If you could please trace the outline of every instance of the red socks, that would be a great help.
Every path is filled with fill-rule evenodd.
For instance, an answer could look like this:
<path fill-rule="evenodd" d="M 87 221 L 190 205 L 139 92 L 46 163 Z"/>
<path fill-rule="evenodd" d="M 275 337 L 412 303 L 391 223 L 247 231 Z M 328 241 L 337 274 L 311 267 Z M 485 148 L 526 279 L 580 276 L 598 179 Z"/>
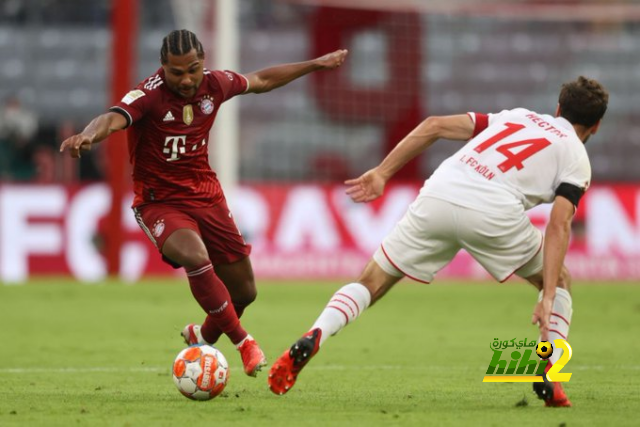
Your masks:
<path fill-rule="evenodd" d="M 211 262 L 207 264 L 193 269 L 187 272 L 188 279 L 192 293 L 199 304 L 205 311 L 208 315 L 205 324 L 208 327 L 203 326 L 203 338 L 209 342 L 215 342 L 217 338 L 213 341 L 208 338 L 213 338 L 204 334 L 205 330 L 217 329 L 225 334 L 229 337 L 233 344 L 237 344 L 247 336 L 247 332 L 242 327 L 235 309 L 232 304 L 228 290 L 222 282 L 215 274 Z"/>
<path fill-rule="evenodd" d="M 220 337 L 224 333 L 217 325 L 214 318 L 209 314 L 202 325 L 201 329 L 201 333 L 205 341 L 212 344 L 216 343 Z M 241 305 L 233 304 L 234 308 L 238 318 L 241 317 L 246 307 L 245 305 Z"/>

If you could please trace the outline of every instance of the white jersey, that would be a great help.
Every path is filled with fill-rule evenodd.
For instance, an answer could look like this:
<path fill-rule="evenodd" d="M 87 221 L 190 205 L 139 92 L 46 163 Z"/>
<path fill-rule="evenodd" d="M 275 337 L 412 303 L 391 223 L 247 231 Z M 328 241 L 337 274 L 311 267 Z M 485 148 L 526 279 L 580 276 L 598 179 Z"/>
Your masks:
<path fill-rule="evenodd" d="M 452 156 L 443 162 L 427 181 L 421 191 L 423 195 L 442 199 L 461 206 L 486 211 L 501 212 L 512 210 L 527 210 L 542 203 L 548 203 L 554 201 L 556 189 L 563 183 L 574 185 L 586 191 L 591 180 L 591 169 L 586 150 L 571 124 L 564 118 L 538 114 L 523 108 L 505 110 L 497 114 L 468 113 L 475 124 L 474 137 Z"/>

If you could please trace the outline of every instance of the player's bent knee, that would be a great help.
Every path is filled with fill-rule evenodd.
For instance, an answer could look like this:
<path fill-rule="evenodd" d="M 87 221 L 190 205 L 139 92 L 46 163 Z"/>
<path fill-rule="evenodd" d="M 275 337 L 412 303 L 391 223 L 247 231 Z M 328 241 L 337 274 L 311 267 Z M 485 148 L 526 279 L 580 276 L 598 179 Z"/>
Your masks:
<path fill-rule="evenodd" d="M 187 270 L 201 267 L 206 264 L 210 262 L 208 255 L 206 250 L 202 251 L 185 251 L 173 249 L 175 250 L 171 250 L 163 251 L 163 255 L 172 261 L 182 266 Z"/>
<path fill-rule="evenodd" d="M 206 264 L 210 262 L 208 256 L 199 256 L 196 254 L 189 254 L 181 257 L 181 261 L 177 262 L 182 265 L 187 271 L 192 269 L 201 267 Z"/>
<path fill-rule="evenodd" d="M 540 272 L 524 278 L 527 281 L 531 284 L 539 290 L 537 291 L 542 291 L 543 287 L 543 278 L 542 271 L 540 271 Z"/>
<path fill-rule="evenodd" d="M 243 289 L 239 292 L 231 295 L 233 303 L 238 305 L 247 306 L 251 304 L 256 300 L 257 296 L 257 289 L 253 283 L 243 287 Z"/>
<path fill-rule="evenodd" d="M 567 266 L 563 266 L 558 284 L 558 287 L 566 290 L 571 293 L 571 289 L 572 277 L 569 271 L 566 267 Z"/>
<path fill-rule="evenodd" d="M 557 285 L 558 288 L 566 289 L 570 293 L 570 289 L 572 280 L 571 275 L 566 266 L 563 266 L 560 275 Z M 533 285 L 540 291 L 544 290 L 543 289 L 543 273 L 541 270 L 540 272 L 523 278 Z"/>
<path fill-rule="evenodd" d="M 210 260 L 206 248 L 199 235 L 191 229 L 179 229 L 172 233 L 165 242 L 162 248 L 163 255 L 172 261 L 183 266 L 187 270 L 200 267 L 211 261 Z"/>

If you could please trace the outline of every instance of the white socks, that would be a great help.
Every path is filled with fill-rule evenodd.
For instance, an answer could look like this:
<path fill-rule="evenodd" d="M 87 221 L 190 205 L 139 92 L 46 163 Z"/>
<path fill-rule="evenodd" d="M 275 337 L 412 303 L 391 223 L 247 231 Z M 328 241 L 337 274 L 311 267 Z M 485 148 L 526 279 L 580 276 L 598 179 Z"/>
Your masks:
<path fill-rule="evenodd" d="M 572 298 L 568 291 L 561 288 L 557 288 L 550 319 L 549 332 L 549 340 L 554 346 L 554 351 L 549 360 L 554 365 L 559 359 L 562 354 L 563 350 L 555 347 L 554 340 L 557 339 L 561 339 L 568 340 L 569 328 L 573 312 L 572 307 Z M 538 301 L 542 300 L 542 291 L 540 291 Z"/>
<path fill-rule="evenodd" d="M 352 283 L 341 287 L 332 297 L 327 305 L 314 324 L 311 329 L 320 328 L 322 333 L 319 345 L 321 346 L 329 337 L 336 334 L 348 324 L 357 318 L 371 303 L 371 295 L 368 289 L 360 283 Z"/>

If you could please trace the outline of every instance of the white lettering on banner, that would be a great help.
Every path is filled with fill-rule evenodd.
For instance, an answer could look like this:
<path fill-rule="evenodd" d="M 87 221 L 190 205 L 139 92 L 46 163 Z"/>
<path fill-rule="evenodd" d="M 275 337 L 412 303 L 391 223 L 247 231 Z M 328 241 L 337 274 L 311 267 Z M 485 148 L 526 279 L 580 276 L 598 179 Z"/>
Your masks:
<path fill-rule="evenodd" d="M 320 254 L 312 252 L 286 253 L 265 253 L 252 258 L 252 265 L 258 277 L 283 278 L 296 278 L 306 280 L 313 278 L 352 278 L 358 276 L 368 259 L 368 255 L 351 250 L 344 249 L 331 253 L 326 252 Z"/>
<path fill-rule="evenodd" d="M 273 219 L 270 217 L 269 206 L 263 195 L 258 191 L 254 189 L 246 187 L 240 187 L 235 189 L 234 196 L 230 202 L 231 210 L 238 225 L 241 230 L 245 240 L 251 244 L 253 249 L 258 252 L 268 247 L 267 236 L 269 225 Z"/>
<path fill-rule="evenodd" d="M 98 281 L 104 279 L 106 275 L 105 261 L 93 244 L 93 238 L 96 232 L 99 218 L 108 212 L 110 201 L 110 189 L 102 183 L 83 188 L 68 201 L 68 189 L 62 186 L 44 186 L 28 185 L 0 187 L 0 281 L 12 283 L 23 282 L 29 278 L 30 273 L 38 272 L 37 266 L 29 266 L 29 256 L 35 255 L 56 257 L 63 255 L 67 266 L 74 277 L 84 281 Z M 124 242 L 121 252 L 121 276 L 128 281 L 135 281 L 144 273 L 149 257 L 149 249 L 139 241 Z M 123 200 L 123 227 L 128 231 L 140 232 L 130 208 L 132 195 Z M 49 218 L 53 221 L 64 220 L 62 225 L 57 222 L 45 223 L 29 223 L 29 217 Z M 65 270 L 65 266 L 60 265 L 60 274 Z M 64 209 L 68 204 L 67 216 Z"/>
<path fill-rule="evenodd" d="M 107 214 L 110 207 L 110 190 L 104 185 L 97 184 L 85 187 L 75 195 L 69 207 L 66 230 L 67 238 L 67 244 L 65 254 L 67 263 L 73 275 L 83 281 L 98 281 L 106 276 L 106 268 L 105 261 L 92 242 L 92 238 L 96 233 L 99 218 Z"/>
<path fill-rule="evenodd" d="M 108 213 L 111 203 L 111 190 L 104 184 L 96 184 L 85 187 L 72 199 L 67 220 L 67 237 L 66 260 L 73 275 L 80 280 L 91 282 L 103 280 L 107 276 L 106 262 L 93 243 L 93 238 L 97 231 L 99 219 Z M 120 254 L 120 274 L 125 281 L 134 282 L 142 276 L 149 257 L 148 249 L 138 242 L 124 242 Z M 122 214 L 123 230 L 128 231 L 139 231 L 139 227 L 130 208 L 133 194 L 124 198 L 122 205 Z"/>
<path fill-rule="evenodd" d="M 410 204 L 417 195 L 417 188 L 408 186 L 390 188 L 383 199 L 383 207 L 376 213 L 370 204 L 360 203 L 353 203 L 349 197 L 344 194 L 344 188 L 339 188 L 333 191 L 333 198 L 335 205 L 339 206 L 348 231 L 352 234 L 355 244 L 364 252 L 372 254 L 378 247 L 384 238 L 402 217 Z"/>
<path fill-rule="evenodd" d="M 621 258 L 612 256 L 591 256 L 586 254 L 576 253 L 568 253 L 565 262 L 569 270 L 573 273 L 579 274 L 579 276 L 586 279 L 613 280 L 633 280 L 637 281 L 640 276 L 640 263 L 636 257 Z"/>
<path fill-rule="evenodd" d="M 620 199 L 613 190 L 605 188 L 595 188 L 590 191 L 587 207 L 586 223 L 587 227 L 587 241 L 590 254 L 595 255 L 610 255 L 612 251 L 625 256 L 640 256 L 640 192 L 636 192 L 636 218 L 629 217 L 621 203 Z"/>
<path fill-rule="evenodd" d="M 59 225 L 48 223 L 30 223 L 29 218 L 34 216 L 49 218 L 59 218 L 63 214 L 67 198 L 67 193 L 63 187 L 11 186 L 2 186 L 0 190 L 0 277 L 2 281 L 13 282 L 21 282 L 28 278 L 30 269 L 28 263 L 29 256 L 34 254 L 51 255 L 61 253 L 63 246 L 62 234 Z"/>
<path fill-rule="evenodd" d="M 307 250 L 311 249 L 328 251 L 340 249 L 341 239 L 332 213 L 329 208 L 326 193 L 319 187 L 305 186 L 291 188 L 286 201 L 277 228 L 274 239 L 274 245 L 281 250 L 288 251 Z"/>
<path fill-rule="evenodd" d="M 255 248 L 252 259 L 257 276 L 263 278 L 321 278 L 352 277 L 358 274 L 368 258 L 405 210 L 416 194 L 418 186 L 390 187 L 376 210 L 369 204 L 353 204 L 343 195 L 344 187 L 326 188 L 312 185 L 287 187 L 239 187 L 231 200 L 234 214 L 248 241 Z M 108 185 L 98 184 L 81 187 L 77 192 L 64 186 L 21 185 L 1 184 L 0 189 L 0 283 L 15 283 L 27 280 L 30 275 L 70 273 L 82 281 L 102 280 L 106 273 L 106 262 L 92 243 L 100 219 L 109 210 L 110 192 Z M 567 255 L 566 264 L 577 279 L 636 280 L 640 277 L 640 186 L 603 186 L 591 188 L 580 206 L 587 234 L 575 233 L 576 242 Z M 122 205 L 124 242 L 121 252 L 121 275 L 124 280 L 135 281 L 147 270 L 152 274 L 171 275 L 171 271 L 162 264 L 155 248 L 148 242 L 135 221 L 130 209 L 131 195 L 127 195 Z M 487 278 L 486 272 L 467 254 L 461 252 L 448 267 L 438 274 L 438 279 L 453 277 Z M 551 205 L 542 205 L 528 212 L 533 224 L 544 230 Z"/>

